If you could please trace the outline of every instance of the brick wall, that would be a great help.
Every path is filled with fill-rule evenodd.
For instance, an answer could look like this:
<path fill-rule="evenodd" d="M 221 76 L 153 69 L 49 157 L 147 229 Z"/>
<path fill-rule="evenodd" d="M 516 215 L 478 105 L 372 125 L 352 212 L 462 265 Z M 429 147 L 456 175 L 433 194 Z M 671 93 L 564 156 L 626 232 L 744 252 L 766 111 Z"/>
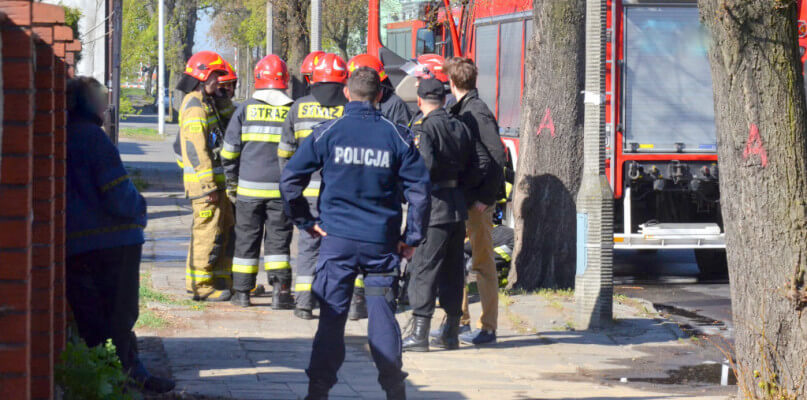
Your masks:
<path fill-rule="evenodd" d="M 0 138 L 0 233 L 0 309 L 0 393 L 8 399 L 48 399 L 54 396 L 53 369 L 65 340 L 65 292 L 64 288 L 65 226 L 65 80 L 72 69 L 74 53 L 81 50 L 80 42 L 73 40 L 72 30 L 64 25 L 64 12 L 62 7 L 26 1 L 2 1 L 0 5 L 0 34 L 2 81 L 2 134 Z"/>

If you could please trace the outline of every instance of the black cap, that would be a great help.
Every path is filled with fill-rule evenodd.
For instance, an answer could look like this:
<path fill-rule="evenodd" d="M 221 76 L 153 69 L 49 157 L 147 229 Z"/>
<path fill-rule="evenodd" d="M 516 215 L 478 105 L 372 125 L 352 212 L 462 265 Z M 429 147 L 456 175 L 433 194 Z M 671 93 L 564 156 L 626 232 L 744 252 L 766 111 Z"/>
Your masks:
<path fill-rule="evenodd" d="M 445 89 L 443 83 L 436 79 L 422 79 L 419 83 L 417 93 L 419 98 L 430 100 L 444 100 L 445 96 Z"/>

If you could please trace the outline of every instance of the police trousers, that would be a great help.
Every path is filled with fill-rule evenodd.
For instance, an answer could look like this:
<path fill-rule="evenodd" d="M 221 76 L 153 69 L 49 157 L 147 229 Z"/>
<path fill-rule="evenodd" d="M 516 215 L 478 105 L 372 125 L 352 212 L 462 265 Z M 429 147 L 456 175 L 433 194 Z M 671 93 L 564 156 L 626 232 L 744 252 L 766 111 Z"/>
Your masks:
<path fill-rule="evenodd" d="M 193 221 L 192 225 L 191 238 L 186 267 L 186 289 L 196 296 L 204 297 L 216 290 L 229 290 L 232 285 L 233 229 L 234 223 L 233 206 L 223 191 L 219 191 L 218 201 L 213 203 L 207 202 L 207 197 L 192 200 Z"/>
<path fill-rule="evenodd" d="M 425 241 L 417 248 L 410 264 L 410 279 L 408 289 L 409 302 L 415 316 L 430 318 L 434 315 L 436 299 L 439 292 L 440 304 L 447 315 L 460 317 L 462 313 L 463 290 L 464 284 L 464 252 L 465 222 L 460 222 L 431 226 L 427 229 Z"/>
<path fill-rule="evenodd" d="M 361 272 L 365 273 L 365 279 L 368 313 L 368 336 L 371 353 L 379 373 L 378 381 L 384 390 L 391 389 L 400 384 L 408 374 L 402 371 L 402 353 L 401 332 L 395 316 L 396 305 L 395 301 L 400 258 L 395 245 L 363 242 L 331 236 L 322 238 L 313 289 L 313 293 L 320 303 L 320 313 L 318 329 L 314 339 L 309 367 L 306 371 L 311 381 L 330 388 L 337 383 L 337 373 L 345 358 L 345 347 L 344 334 L 355 278 Z"/>
<path fill-rule="evenodd" d="M 283 203 L 281 199 L 255 199 L 245 200 L 237 199 L 236 204 L 236 224 L 235 231 L 236 235 L 235 254 L 233 261 L 233 290 L 245 292 L 252 290 L 255 286 L 259 267 L 259 261 L 262 241 L 264 245 L 264 267 L 267 273 L 269 285 L 275 282 L 290 286 L 292 275 L 290 263 L 290 246 L 293 229 L 291 222 L 285 215 L 283 211 Z"/>
<path fill-rule="evenodd" d="M 297 244 L 298 252 L 295 262 L 296 271 L 295 282 L 295 288 L 296 309 L 313 310 L 315 301 L 311 291 L 314 280 L 321 239 L 318 237 L 314 238 L 305 231 L 298 231 L 298 240 Z M 307 198 L 313 217 L 317 216 L 317 198 Z"/>
<path fill-rule="evenodd" d="M 104 344 L 107 339 L 111 339 L 124 369 L 135 373 L 139 364 L 136 336 L 132 330 L 138 318 L 139 285 L 142 245 L 130 245 L 92 251 L 68 257 L 66 261 L 66 296 L 75 318 L 80 336 L 90 348 Z"/>

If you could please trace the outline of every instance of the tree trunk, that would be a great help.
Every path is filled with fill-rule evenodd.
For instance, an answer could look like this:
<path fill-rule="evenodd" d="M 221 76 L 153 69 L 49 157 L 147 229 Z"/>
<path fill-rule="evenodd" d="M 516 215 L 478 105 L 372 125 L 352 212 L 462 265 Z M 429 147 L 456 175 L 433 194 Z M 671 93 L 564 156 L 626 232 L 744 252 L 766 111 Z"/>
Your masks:
<path fill-rule="evenodd" d="M 308 17 L 310 5 L 310 1 L 302 0 L 286 0 L 287 4 L 286 11 L 287 22 L 286 26 L 288 42 L 288 48 L 287 63 L 289 71 L 292 76 L 291 91 L 295 98 L 305 91 L 305 87 L 304 82 L 300 73 L 300 67 L 304 58 L 309 52 L 310 47 Z"/>
<path fill-rule="evenodd" d="M 584 83 L 584 34 L 585 0 L 534 0 L 535 34 L 530 41 L 527 54 L 525 95 L 522 116 L 519 157 L 514 198 L 515 232 L 514 266 L 508 279 L 509 286 L 531 290 L 537 288 L 566 288 L 574 286 L 576 251 L 576 208 L 575 201 L 582 174 L 583 148 L 583 105 L 581 95 Z"/>
<path fill-rule="evenodd" d="M 807 318 L 802 314 L 805 303 L 804 273 L 807 262 L 807 114 L 797 40 L 796 1 L 750 1 L 700 0 L 701 18 L 711 32 L 710 60 L 713 80 L 720 174 L 721 208 L 726 231 L 732 306 L 736 331 L 735 347 L 741 390 L 745 398 L 807 398 L 805 367 L 807 367 Z"/>

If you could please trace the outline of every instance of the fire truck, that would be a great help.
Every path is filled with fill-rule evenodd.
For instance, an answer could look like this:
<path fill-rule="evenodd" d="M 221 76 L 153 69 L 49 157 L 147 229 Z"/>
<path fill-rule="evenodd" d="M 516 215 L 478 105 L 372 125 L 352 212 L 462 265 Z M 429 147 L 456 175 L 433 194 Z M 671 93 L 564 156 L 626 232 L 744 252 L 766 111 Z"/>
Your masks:
<path fill-rule="evenodd" d="M 711 73 L 707 55 L 708 37 L 700 23 L 696 0 L 612 0 L 607 2 L 606 113 L 606 174 L 615 195 L 614 248 L 620 250 L 694 249 L 700 271 L 706 275 L 726 271 L 725 240 L 719 204 L 717 149 Z M 468 0 L 456 3 L 415 0 L 369 0 L 367 50 L 382 59 L 400 95 L 410 102 L 414 100 L 413 78 L 396 69 L 423 53 L 471 57 L 479 68 L 478 85 L 480 96 L 496 115 L 512 167 L 518 166 L 518 140 L 525 80 L 525 52 L 533 31 L 532 0 Z M 803 59 L 807 57 L 807 10 L 799 4 L 800 10 L 798 25 Z"/>

